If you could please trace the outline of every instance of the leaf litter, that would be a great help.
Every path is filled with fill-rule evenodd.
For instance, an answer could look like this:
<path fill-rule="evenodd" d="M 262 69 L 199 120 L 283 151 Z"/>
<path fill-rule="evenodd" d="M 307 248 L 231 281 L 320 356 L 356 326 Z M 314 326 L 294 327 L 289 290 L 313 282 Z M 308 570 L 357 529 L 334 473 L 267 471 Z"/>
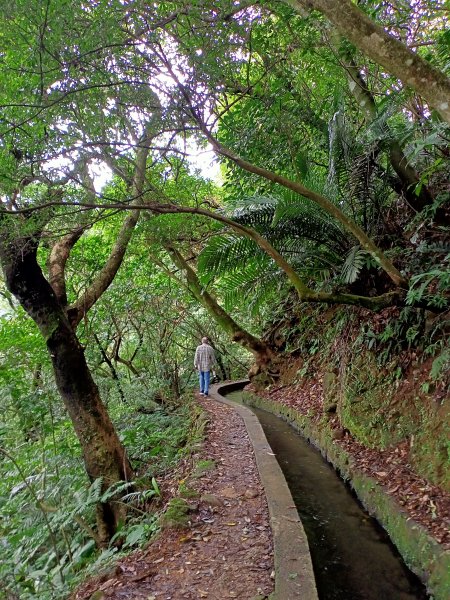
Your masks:
<path fill-rule="evenodd" d="M 196 498 L 190 501 L 190 528 L 182 530 L 164 528 L 149 546 L 133 553 L 119 562 L 114 571 L 86 582 L 73 593 L 72 600 L 146 600 L 197 600 L 201 598 L 214 600 L 230 598 L 246 600 L 267 598 L 274 589 L 273 573 L 274 567 L 272 534 L 264 491 L 260 481 L 251 444 L 242 419 L 230 407 L 214 402 L 208 398 L 200 398 L 200 402 L 209 415 L 205 441 L 195 457 L 195 461 L 214 461 L 215 468 L 204 471 L 200 477 L 190 478 L 187 472 L 161 486 L 164 491 L 170 488 L 172 494 L 176 494 L 177 482 L 186 479 L 185 483 L 196 492 Z"/>

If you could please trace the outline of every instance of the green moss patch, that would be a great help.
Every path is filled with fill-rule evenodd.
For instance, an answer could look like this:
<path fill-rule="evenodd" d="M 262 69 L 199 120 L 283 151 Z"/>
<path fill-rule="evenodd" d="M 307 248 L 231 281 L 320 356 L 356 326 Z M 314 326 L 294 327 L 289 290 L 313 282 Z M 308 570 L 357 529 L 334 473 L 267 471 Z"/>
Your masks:
<path fill-rule="evenodd" d="M 173 528 L 180 529 L 189 528 L 190 522 L 188 515 L 190 511 L 190 507 L 186 500 L 179 498 L 172 498 L 170 501 L 166 510 L 160 517 L 160 525 L 162 529 Z"/>
<path fill-rule="evenodd" d="M 197 464 L 194 471 L 191 476 L 191 477 L 195 478 L 199 478 L 201 477 L 207 472 L 214 470 L 216 466 L 215 462 L 212 460 L 200 460 Z"/>

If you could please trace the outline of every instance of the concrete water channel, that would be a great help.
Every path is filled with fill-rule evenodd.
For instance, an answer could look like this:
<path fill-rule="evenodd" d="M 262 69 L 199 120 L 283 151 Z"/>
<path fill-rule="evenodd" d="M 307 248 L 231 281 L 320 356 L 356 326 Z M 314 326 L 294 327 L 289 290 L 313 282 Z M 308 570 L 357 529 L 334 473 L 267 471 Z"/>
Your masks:
<path fill-rule="evenodd" d="M 265 411 L 253 408 L 287 481 L 307 537 L 312 560 L 319 600 L 425 600 L 428 596 L 422 583 L 406 566 L 387 535 L 377 522 L 367 514 L 349 488 L 315 448 L 283 420 Z M 219 392 L 233 402 L 242 403 L 242 391 L 229 391 L 225 388 Z"/>

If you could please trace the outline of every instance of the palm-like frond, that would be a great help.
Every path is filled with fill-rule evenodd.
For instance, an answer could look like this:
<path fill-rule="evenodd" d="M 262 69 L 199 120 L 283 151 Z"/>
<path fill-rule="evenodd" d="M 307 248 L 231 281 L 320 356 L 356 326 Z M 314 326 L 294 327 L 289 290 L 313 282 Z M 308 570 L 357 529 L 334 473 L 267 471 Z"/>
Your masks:
<path fill-rule="evenodd" d="M 388 125 L 388 121 L 397 108 L 394 103 L 390 102 L 384 106 L 380 106 L 378 115 L 373 121 L 357 133 L 353 128 L 352 124 L 340 110 L 330 122 L 330 138 L 329 159 L 327 183 L 327 195 L 341 204 L 342 208 L 366 231 L 375 231 L 378 223 L 378 216 L 380 208 L 389 197 L 391 193 L 384 170 L 379 166 L 378 155 L 383 148 L 388 149 L 393 138 L 392 130 Z"/>
<path fill-rule="evenodd" d="M 256 304 L 261 304 L 273 287 L 273 280 L 279 282 L 283 279 L 278 268 L 265 257 L 260 257 L 249 264 L 239 272 L 230 273 L 222 278 L 220 282 L 220 288 L 224 297 L 224 306 L 226 310 L 231 310 L 241 303 L 244 298 L 253 309 Z"/>
<path fill-rule="evenodd" d="M 257 314 L 260 307 L 267 299 L 276 287 L 285 283 L 285 278 L 267 254 L 263 251 L 251 240 L 231 234 L 225 234 L 211 239 L 200 255 L 198 261 L 198 276 L 203 285 L 208 285 L 215 276 L 219 278 L 218 291 L 223 300 L 225 310 L 230 311 L 246 299 L 251 315 Z"/>
<path fill-rule="evenodd" d="M 252 316 L 256 316 L 259 312 L 261 308 L 270 298 L 279 299 L 281 296 L 282 287 L 287 285 L 287 280 L 282 275 L 278 269 L 273 266 L 269 270 L 264 273 L 264 276 L 255 281 L 252 294 L 247 294 L 248 305 L 249 311 Z"/>
<path fill-rule="evenodd" d="M 198 260 L 198 275 L 203 285 L 207 285 L 214 276 L 219 276 L 244 268 L 248 262 L 258 259 L 264 259 L 269 260 L 266 254 L 250 239 L 227 233 L 227 234 L 212 237 L 200 254 Z"/>
<path fill-rule="evenodd" d="M 347 238 L 337 224 L 333 222 L 327 213 L 311 202 L 291 192 L 287 192 L 280 199 L 269 196 L 258 196 L 250 198 L 242 207 L 234 212 L 233 219 L 240 223 L 252 227 L 262 234 L 276 246 L 280 242 L 288 239 L 309 240 L 321 245 L 342 250 L 348 250 Z"/>
<path fill-rule="evenodd" d="M 245 204 L 233 213 L 234 220 L 256 230 L 268 240 L 297 270 L 306 281 L 326 282 L 339 271 L 343 256 L 348 252 L 349 242 L 347 238 L 326 213 L 306 199 L 299 199 L 295 194 L 287 193 L 281 199 L 268 196 L 254 196 L 246 200 Z M 203 285 L 209 285 L 213 278 L 217 278 L 219 293 L 223 298 L 225 309 L 230 311 L 245 298 L 252 310 L 257 312 L 260 307 L 280 285 L 286 285 L 286 279 L 279 269 L 266 254 L 253 241 L 230 232 L 222 235 L 211 238 L 199 256 L 198 265 L 198 275 Z"/>

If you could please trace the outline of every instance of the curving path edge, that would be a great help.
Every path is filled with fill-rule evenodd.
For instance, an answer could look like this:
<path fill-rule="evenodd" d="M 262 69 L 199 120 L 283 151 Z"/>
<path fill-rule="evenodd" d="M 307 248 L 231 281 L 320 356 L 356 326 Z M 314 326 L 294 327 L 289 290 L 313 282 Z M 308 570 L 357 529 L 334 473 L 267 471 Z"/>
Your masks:
<path fill-rule="evenodd" d="M 242 380 L 230 383 L 212 385 L 209 395 L 212 399 L 221 402 L 230 406 L 242 417 L 255 453 L 256 462 L 267 500 L 273 536 L 274 548 L 275 578 L 275 593 L 270 597 L 274 600 L 318 600 L 318 596 L 309 548 L 308 541 L 286 481 L 275 456 L 268 442 L 257 417 L 250 409 L 225 398 L 221 393 L 227 393 L 241 389 L 248 380 Z"/>

